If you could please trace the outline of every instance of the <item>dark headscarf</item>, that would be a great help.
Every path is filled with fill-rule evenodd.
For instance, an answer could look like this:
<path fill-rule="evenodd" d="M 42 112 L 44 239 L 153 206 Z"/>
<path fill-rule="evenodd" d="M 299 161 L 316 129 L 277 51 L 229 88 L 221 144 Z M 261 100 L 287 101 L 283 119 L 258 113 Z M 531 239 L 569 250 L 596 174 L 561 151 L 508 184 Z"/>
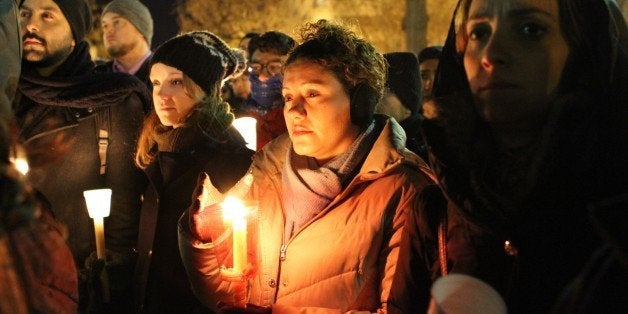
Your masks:
<path fill-rule="evenodd" d="M 462 30 L 465 12 L 470 5 L 470 0 L 460 0 L 454 15 L 440 61 L 434 84 L 434 101 L 424 108 L 427 119 L 423 126 L 430 149 L 433 166 L 445 184 L 446 191 L 453 191 L 450 196 L 459 204 L 472 203 L 482 204 L 482 212 L 467 207 L 469 216 L 479 221 L 490 220 L 499 225 L 494 216 L 505 218 L 503 211 L 507 208 L 520 206 L 520 202 L 532 196 L 551 173 L 559 176 L 573 167 L 579 169 L 578 176 L 585 180 L 600 181 L 595 191 L 587 190 L 588 197 L 595 198 L 628 188 L 626 181 L 628 156 L 626 152 L 628 116 L 628 75 L 626 47 L 626 24 L 612 2 L 583 0 L 566 1 L 558 0 L 561 14 L 561 26 L 573 29 L 562 30 L 570 47 L 570 55 L 559 86 L 559 96 L 555 99 L 538 147 L 522 164 L 525 187 L 518 192 L 517 200 L 504 199 L 489 190 L 486 169 L 498 167 L 490 157 L 495 154 L 496 144 L 488 126 L 474 110 L 472 94 L 467 79 L 462 59 L 466 43 Z M 558 174 L 551 168 L 560 168 L 562 174 Z"/>
<path fill-rule="evenodd" d="M 520 148 L 508 149 L 499 145 L 489 126 L 476 111 L 463 63 L 463 56 L 466 43 L 463 33 L 464 12 L 470 1 L 461 0 L 454 15 L 435 79 L 434 98 L 423 108 L 426 119 L 422 125 L 429 148 L 430 162 L 438 178 L 438 184 L 456 211 L 448 211 L 455 217 L 463 217 L 468 239 L 464 244 L 451 248 L 451 255 L 472 253 L 473 259 L 463 271 L 478 277 L 495 287 L 507 302 L 510 313 L 548 312 L 559 293 L 578 272 L 600 243 L 588 218 L 588 205 L 628 191 L 628 60 L 626 52 L 626 23 L 609 0 L 559 0 L 561 30 L 570 48 L 570 53 L 545 121 L 532 143 Z M 465 267 L 464 260 L 459 259 L 453 262 L 454 267 Z"/>

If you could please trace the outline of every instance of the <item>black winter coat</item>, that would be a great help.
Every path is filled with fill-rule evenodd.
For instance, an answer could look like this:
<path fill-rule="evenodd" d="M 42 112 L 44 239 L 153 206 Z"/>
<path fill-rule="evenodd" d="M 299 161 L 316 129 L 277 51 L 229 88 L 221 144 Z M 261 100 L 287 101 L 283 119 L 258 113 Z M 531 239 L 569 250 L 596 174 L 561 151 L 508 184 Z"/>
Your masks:
<path fill-rule="evenodd" d="M 212 182 L 220 191 L 225 192 L 245 174 L 251 163 L 253 152 L 245 147 L 244 141 L 238 132 L 232 126 L 227 132 L 226 140 L 217 142 L 203 135 L 201 131 L 195 132 L 195 143 L 192 149 L 179 152 L 159 152 L 156 158 L 145 170 L 150 182 L 145 194 L 141 215 L 138 248 L 139 257 L 134 276 L 134 297 L 139 311 L 149 313 L 183 313 L 202 312 L 203 307 L 193 294 L 179 253 L 178 242 L 177 223 L 184 211 L 190 207 L 199 176 L 203 172 L 208 174 Z"/>
<path fill-rule="evenodd" d="M 141 203 L 141 195 L 145 188 L 147 181 L 142 171 L 135 166 L 133 158 L 138 134 L 144 115 L 142 109 L 145 104 L 150 102 L 150 96 L 143 83 L 132 76 L 120 73 L 94 74 L 87 43 L 81 41 L 63 64 L 49 77 L 41 77 L 30 64 L 24 62 L 14 109 L 20 130 L 20 139 L 26 150 L 30 166 L 27 178 L 48 200 L 56 217 L 68 228 L 69 234 L 68 242 L 78 267 L 83 267 L 85 260 L 95 249 L 93 222 L 88 214 L 83 193 L 87 189 L 112 188 L 111 215 L 105 219 L 106 249 L 124 254 L 131 253 L 136 243 Z M 99 128 L 109 129 L 109 144 L 106 151 L 106 174 L 100 175 Z"/>

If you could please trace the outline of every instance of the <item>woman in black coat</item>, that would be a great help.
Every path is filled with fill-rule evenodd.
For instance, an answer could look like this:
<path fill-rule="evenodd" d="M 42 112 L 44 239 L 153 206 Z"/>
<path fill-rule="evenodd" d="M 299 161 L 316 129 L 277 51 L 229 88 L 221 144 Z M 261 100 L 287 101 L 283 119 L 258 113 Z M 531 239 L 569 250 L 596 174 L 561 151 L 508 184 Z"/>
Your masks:
<path fill-rule="evenodd" d="M 135 162 L 147 173 L 150 185 L 145 194 L 142 208 L 138 244 L 139 255 L 134 277 L 134 295 L 138 311 L 151 313 L 198 312 L 202 307 L 193 295 L 180 258 L 177 241 L 177 222 L 183 211 L 190 206 L 192 196 L 199 175 L 206 173 L 217 188 L 225 191 L 244 175 L 250 165 L 253 152 L 245 147 L 244 140 L 231 124 L 233 116 L 228 105 L 219 96 L 222 81 L 243 69 L 245 59 L 236 51 L 230 49 L 219 37 L 207 32 L 192 32 L 175 37 L 159 47 L 152 58 L 150 77 L 153 87 L 154 110 L 149 114 L 140 138 Z"/>
<path fill-rule="evenodd" d="M 407 260 L 413 262 L 414 278 L 420 288 L 443 272 L 468 274 L 485 281 L 499 292 L 511 313 L 548 313 L 565 287 L 580 271 L 601 243 L 589 219 L 586 205 L 605 200 L 628 191 L 628 72 L 626 25 L 621 15 L 615 13 L 612 1 L 594 0 L 461 0 L 452 22 L 450 32 L 440 60 L 434 91 L 436 97 L 424 106 L 424 131 L 432 165 L 446 200 L 435 192 L 422 198 L 427 208 L 411 221 L 417 222 L 419 236 L 406 241 L 421 252 Z M 442 220 L 446 207 L 446 251 L 438 251 L 438 227 Z M 422 300 L 423 311 L 430 295 L 426 291 L 421 297 L 409 301 Z"/>

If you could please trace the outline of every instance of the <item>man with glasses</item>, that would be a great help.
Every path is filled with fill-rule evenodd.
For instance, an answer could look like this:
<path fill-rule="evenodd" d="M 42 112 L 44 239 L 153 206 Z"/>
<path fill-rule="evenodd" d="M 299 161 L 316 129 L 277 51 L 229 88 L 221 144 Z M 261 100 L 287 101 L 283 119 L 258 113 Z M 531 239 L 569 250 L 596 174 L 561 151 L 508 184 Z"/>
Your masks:
<path fill-rule="evenodd" d="M 249 79 L 251 83 L 251 96 L 242 108 L 246 116 L 251 116 L 257 119 L 257 150 L 261 149 L 264 145 L 274 138 L 286 132 L 286 127 L 283 115 L 283 107 L 282 86 L 283 80 L 282 69 L 288 53 L 296 44 L 294 40 L 286 34 L 275 31 L 270 31 L 251 39 L 248 49 L 249 61 Z"/>

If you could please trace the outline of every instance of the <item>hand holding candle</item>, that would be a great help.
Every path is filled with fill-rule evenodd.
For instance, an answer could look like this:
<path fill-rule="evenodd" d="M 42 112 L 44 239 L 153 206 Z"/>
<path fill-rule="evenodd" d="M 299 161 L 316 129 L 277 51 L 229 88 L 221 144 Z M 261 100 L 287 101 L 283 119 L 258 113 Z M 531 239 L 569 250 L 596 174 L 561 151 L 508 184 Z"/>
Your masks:
<path fill-rule="evenodd" d="M 197 239 L 203 242 L 212 242 L 214 253 L 219 264 L 223 265 L 220 270 L 220 274 L 223 280 L 230 281 L 231 291 L 233 298 L 232 305 L 239 308 L 246 308 L 247 292 L 247 286 L 246 279 L 254 275 L 256 260 L 254 249 L 255 245 L 249 245 L 249 241 L 255 237 L 257 231 L 254 206 L 246 206 L 253 204 L 245 203 L 241 199 L 246 199 L 253 182 L 253 176 L 250 172 L 243 177 L 227 193 L 223 194 L 214 187 L 207 174 L 202 174 L 199 179 L 196 191 L 193 196 L 195 202 L 190 209 L 190 227 L 192 235 Z"/>

